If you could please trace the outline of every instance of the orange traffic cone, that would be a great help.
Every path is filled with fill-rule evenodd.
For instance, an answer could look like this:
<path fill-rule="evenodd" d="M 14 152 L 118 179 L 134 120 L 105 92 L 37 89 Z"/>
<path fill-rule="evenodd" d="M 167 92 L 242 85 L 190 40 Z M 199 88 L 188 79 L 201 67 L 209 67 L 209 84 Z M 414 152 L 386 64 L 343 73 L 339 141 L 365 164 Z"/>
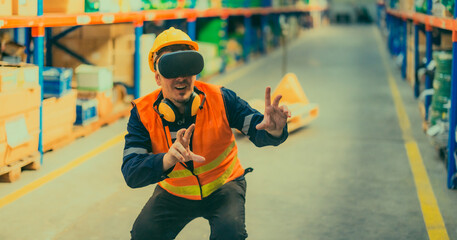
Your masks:
<path fill-rule="evenodd" d="M 281 102 L 282 104 L 287 105 L 292 114 L 292 117 L 288 119 L 288 127 L 289 133 L 309 124 L 313 120 L 318 117 L 319 109 L 318 104 L 310 103 L 305 93 L 298 80 L 296 75 L 292 73 L 286 74 L 273 92 L 272 100 L 278 95 L 282 95 Z"/>

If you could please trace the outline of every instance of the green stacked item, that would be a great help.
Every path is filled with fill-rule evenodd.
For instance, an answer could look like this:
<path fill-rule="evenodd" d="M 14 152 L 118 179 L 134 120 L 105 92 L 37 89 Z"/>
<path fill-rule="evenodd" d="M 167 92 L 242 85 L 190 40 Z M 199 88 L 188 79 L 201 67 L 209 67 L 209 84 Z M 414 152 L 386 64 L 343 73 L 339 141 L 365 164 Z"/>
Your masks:
<path fill-rule="evenodd" d="M 218 72 L 222 69 L 224 62 L 225 56 L 224 52 L 227 46 L 226 33 L 225 29 L 227 22 L 226 20 L 216 19 L 212 19 L 204 23 L 203 23 L 199 29 L 197 38 L 199 42 L 200 49 L 198 50 L 202 53 L 205 62 L 205 66 L 201 74 L 202 77 L 206 76 L 211 75 Z"/>
<path fill-rule="evenodd" d="M 177 0 L 150 0 L 152 4 L 154 10 L 155 9 L 161 10 L 166 9 L 172 9 L 177 8 L 178 4 Z"/>
<path fill-rule="evenodd" d="M 441 0 L 441 2 L 451 14 L 454 14 L 454 0 Z"/>
<path fill-rule="evenodd" d="M 213 43 L 219 46 L 219 47 L 218 56 L 219 54 L 219 57 L 226 47 L 227 42 L 226 39 L 226 32 L 225 30 L 227 23 L 225 20 L 217 19 L 213 19 L 202 25 L 199 29 L 197 39 L 202 42 Z"/>
<path fill-rule="evenodd" d="M 196 0 L 185 0 L 184 7 L 185 8 L 195 8 L 196 4 Z"/>
<path fill-rule="evenodd" d="M 416 12 L 422 13 L 426 13 L 427 11 L 427 0 L 415 0 L 415 8 Z"/>
<path fill-rule="evenodd" d="M 433 82 L 434 94 L 433 94 L 430 112 L 430 123 L 433 127 L 438 121 L 448 121 L 448 111 L 447 107 L 450 99 L 451 77 L 452 61 L 452 52 L 448 51 L 437 51 L 433 53 L 433 58 L 436 63 L 435 77 Z"/>
<path fill-rule="evenodd" d="M 250 1 L 249 2 L 249 7 L 254 8 L 261 7 L 262 5 L 262 0 L 252 0 Z"/>
<path fill-rule="evenodd" d="M 243 8 L 245 3 L 245 0 L 222 0 L 222 7 L 227 8 Z"/>
<path fill-rule="evenodd" d="M 153 8 L 152 2 L 149 0 L 142 0 L 142 9 L 145 10 L 152 10 Z"/>
<path fill-rule="evenodd" d="M 92 12 L 99 12 L 100 5 L 100 1 L 98 0 L 85 0 L 85 12 L 89 13 Z"/>
<path fill-rule="evenodd" d="M 199 46 L 199 51 L 202 56 L 203 56 L 205 65 L 204 68 L 200 74 L 201 77 L 203 77 L 211 75 L 219 72 L 221 69 L 223 65 L 223 61 L 218 52 L 219 48 L 217 44 L 204 42 L 198 42 Z"/>

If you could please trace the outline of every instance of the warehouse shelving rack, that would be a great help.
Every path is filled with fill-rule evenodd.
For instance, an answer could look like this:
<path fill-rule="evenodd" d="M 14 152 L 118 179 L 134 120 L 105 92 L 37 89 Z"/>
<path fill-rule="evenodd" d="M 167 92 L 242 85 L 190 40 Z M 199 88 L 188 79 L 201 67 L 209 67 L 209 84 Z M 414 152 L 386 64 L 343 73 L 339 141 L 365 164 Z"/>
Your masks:
<path fill-rule="evenodd" d="M 457 8 L 454 8 L 454 18 L 433 16 L 431 14 L 432 4 L 432 0 L 427 0 L 427 9 L 426 14 L 408 11 L 391 9 L 378 2 L 378 11 L 384 11 L 387 13 L 386 18 L 386 24 L 389 30 L 395 36 L 389 36 L 388 39 L 398 38 L 402 39 L 401 50 L 406 58 L 406 36 L 398 36 L 397 32 L 406 33 L 406 21 L 412 21 L 414 28 L 414 55 L 415 63 L 414 70 L 417 70 L 419 60 L 418 39 L 420 25 L 425 25 L 425 45 L 426 49 L 425 53 L 426 63 L 428 65 L 432 59 L 432 32 L 433 28 L 450 31 L 452 32 L 452 53 L 453 59 L 452 63 L 451 84 L 451 106 L 448 114 L 449 118 L 449 129 L 447 163 L 447 187 L 451 189 L 457 189 L 456 155 L 455 157 L 456 144 L 457 90 L 457 19 Z M 425 119 L 428 119 L 428 110 L 431 103 L 431 96 L 427 95 L 424 103 L 425 113 Z M 426 75 L 425 84 L 425 90 L 432 88 L 432 79 Z M 419 97 L 419 91 L 418 84 L 414 84 L 414 92 L 416 97 Z M 405 77 L 404 73 L 406 66 L 406 62 L 402 63 L 402 76 Z M 395 31 L 395 28 L 403 28 L 402 31 Z M 454 6 L 457 5 L 456 0 Z"/>
<path fill-rule="evenodd" d="M 244 22 L 247 34 L 251 31 L 251 15 L 262 15 L 262 29 L 267 23 L 266 17 L 270 15 L 293 14 L 298 14 L 314 12 L 323 12 L 327 10 L 326 7 L 317 6 L 297 7 L 273 7 L 251 8 L 224 8 L 200 10 L 196 9 L 149 10 L 145 11 L 112 13 L 92 13 L 70 14 L 43 14 L 43 0 L 37 0 L 37 16 L 0 16 L 0 29 L 15 28 L 14 35 L 17 40 L 18 28 L 30 29 L 34 47 L 33 54 L 33 63 L 39 67 L 39 85 L 43 86 L 44 47 L 44 42 L 46 35 L 46 28 L 53 27 L 74 26 L 63 33 L 53 37 L 57 39 L 80 26 L 102 24 L 127 23 L 133 23 L 135 30 L 134 73 L 134 79 L 133 94 L 136 99 L 140 96 L 140 38 L 143 33 L 143 24 L 147 21 L 153 21 L 183 19 L 187 21 L 187 32 L 190 37 L 195 40 L 197 31 L 197 26 L 196 22 L 198 18 L 219 17 L 226 22 L 229 16 L 244 16 Z M 42 112 L 43 90 L 41 93 L 40 118 L 39 151 L 41 155 L 41 165 L 43 162 L 42 127 Z M 243 43 L 247 49 L 250 43 L 249 36 L 245 34 Z M 25 34 L 26 52 L 30 53 L 28 34 Z M 50 47 L 53 41 L 49 37 L 45 47 Z M 30 61 L 30 54 L 28 54 L 27 60 Z"/>

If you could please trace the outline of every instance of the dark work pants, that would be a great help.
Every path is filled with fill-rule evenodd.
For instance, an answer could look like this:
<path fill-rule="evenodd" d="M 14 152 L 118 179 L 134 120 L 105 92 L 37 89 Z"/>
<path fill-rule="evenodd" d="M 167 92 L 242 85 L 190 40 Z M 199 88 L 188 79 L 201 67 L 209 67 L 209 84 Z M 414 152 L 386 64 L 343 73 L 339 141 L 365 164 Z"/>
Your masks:
<path fill-rule="evenodd" d="M 202 217 L 208 220 L 210 225 L 211 231 L 210 240 L 235 240 L 248 238 L 245 225 L 245 204 L 246 182 L 244 179 L 229 182 L 225 184 L 209 196 L 201 200 L 189 200 L 172 195 L 163 189 L 158 184 L 152 196 L 146 204 L 135 221 L 131 232 L 132 240 L 165 240 L 174 239 L 183 228 L 192 220 L 198 217 Z"/>

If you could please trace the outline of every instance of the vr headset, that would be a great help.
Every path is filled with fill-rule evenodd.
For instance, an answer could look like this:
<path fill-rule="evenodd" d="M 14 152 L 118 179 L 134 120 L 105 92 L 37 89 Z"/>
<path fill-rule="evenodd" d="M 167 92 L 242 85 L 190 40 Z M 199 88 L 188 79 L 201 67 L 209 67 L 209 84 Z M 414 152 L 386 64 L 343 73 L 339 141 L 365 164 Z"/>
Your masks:
<path fill-rule="evenodd" d="M 180 51 L 167 53 L 162 55 L 158 61 L 157 67 L 161 75 L 167 78 L 171 78 L 184 77 L 196 75 L 200 73 L 203 70 L 204 64 L 203 56 L 196 51 L 190 50 Z"/>

